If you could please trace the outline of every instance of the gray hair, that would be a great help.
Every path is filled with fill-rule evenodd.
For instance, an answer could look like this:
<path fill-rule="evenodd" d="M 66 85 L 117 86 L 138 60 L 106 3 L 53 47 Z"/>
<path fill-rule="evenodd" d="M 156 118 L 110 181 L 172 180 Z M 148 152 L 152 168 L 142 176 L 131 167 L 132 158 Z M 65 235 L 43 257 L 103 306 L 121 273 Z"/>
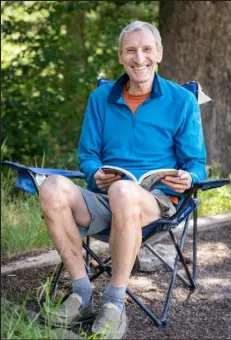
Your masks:
<path fill-rule="evenodd" d="M 162 49 L 162 45 L 160 33 L 159 31 L 154 25 L 147 22 L 139 21 L 135 21 L 133 22 L 132 22 L 123 29 L 120 34 L 119 39 L 119 50 L 121 53 L 121 46 L 123 37 L 125 33 L 130 32 L 140 31 L 146 28 L 148 28 L 153 34 L 156 41 L 156 45 L 158 49 Z"/>

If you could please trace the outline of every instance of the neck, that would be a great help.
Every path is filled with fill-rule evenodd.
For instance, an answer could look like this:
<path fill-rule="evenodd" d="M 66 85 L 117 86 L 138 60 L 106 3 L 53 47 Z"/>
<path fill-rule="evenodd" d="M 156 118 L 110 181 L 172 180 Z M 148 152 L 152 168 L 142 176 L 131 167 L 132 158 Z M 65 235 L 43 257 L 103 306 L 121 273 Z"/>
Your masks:
<path fill-rule="evenodd" d="M 154 74 L 152 79 L 148 80 L 148 82 L 143 83 L 139 83 L 133 82 L 133 81 L 129 79 L 127 83 L 126 90 L 127 90 L 129 94 L 134 95 L 140 95 L 145 94 L 151 92 L 154 79 L 155 74 Z"/>

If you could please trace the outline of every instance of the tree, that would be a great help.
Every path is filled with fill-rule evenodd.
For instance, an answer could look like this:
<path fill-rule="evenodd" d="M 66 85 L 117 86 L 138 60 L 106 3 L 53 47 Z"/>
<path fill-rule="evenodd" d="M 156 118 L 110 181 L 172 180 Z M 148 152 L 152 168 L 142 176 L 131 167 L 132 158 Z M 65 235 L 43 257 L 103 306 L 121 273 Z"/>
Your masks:
<path fill-rule="evenodd" d="M 2 95 L 3 141 L 7 138 L 5 148 L 5 158 L 28 164 L 34 164 L 34 156 L 40 166 L 44 151 L 46 155 L 46 166 L 76 167 L 76 150 L 83 117 L 88 96 L 97 85 L 97 78 L 102 77 L 115 80 L 123 71 L 117 60 L 118 36 L 122 28 L 132 20 L 156 21 L 158 9 L 158 3 L 138 1 L 3 1 L 2 8 Z"/>
<path fill-rule="evenodd" d="M 164 51 L 163 61 L 160 66 L 160 72 L 163 76 L 176 82 L 181 83 L 192 80 L 196 80 L 200 82 L 204 91 L 212 98 L 212 102 L 201 107 L 203 124 L 208 156 L 208 163 L 215 161 L 220 162 L 225 176 L 231 172 L 231 64 L 231 28 L 230 24 L 231 12 L 231 1 L 160 1 L 160 29 L 163 41 Z"/>

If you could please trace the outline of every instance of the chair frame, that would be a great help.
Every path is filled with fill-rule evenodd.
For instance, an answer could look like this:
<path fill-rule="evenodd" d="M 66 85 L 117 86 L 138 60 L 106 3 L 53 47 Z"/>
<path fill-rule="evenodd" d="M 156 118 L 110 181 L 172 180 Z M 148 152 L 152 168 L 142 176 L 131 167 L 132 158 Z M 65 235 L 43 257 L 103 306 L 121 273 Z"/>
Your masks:
<path fill-rule="evenodd" d="M 198 224 L 197 219 L 198 218 L 197 207 L 200 201 L 197 197 L 198 190 L 207 190 L 217 188 L 230 183 L 230 181 L 225 179 L 196 182 L 187 192 L 184 199 L 176 213 L 168 219 L 160 219 L 150 224 L 151 229 L 142 238 L 142 246 L 146 247 L 152 254 L 158 258 L 171 273 L 171 277 L 167 295 L 165 300 L 163 309 L 160 318 L 149 308 L 127 287 L 126 292 L 135 303 L 144 311 L 157 327 L 162 328 L 167 328 L 167 317 L 174 288 L 177 277 L 183 283 L 185 287 L 189 289 L 189 296 L 194 292 L 197 287 L 197 275 L 196 271 L 197 263 Z M 86 252 L 86 257 L 85 262 L 90 281 L 94 280 L 105 272 L 111 277 L 111 272 L 110 257 L 103 261 L 99 256 L 94 253 L 90 247 L 90 237 L 86 236 L 86 242 L 83 241 L 83 247 Z M 148 239 L 160 231 L 164 231 L 169 234 L 176 250 L 176 255 L 173 267 L 150 245 L 146 243 Z M 18 175 L 25 176 L 31 180 L 38 196 L 39 196 L 39 186 L 36 177 L 36 168 L 30 168 L 13 162 L 3 161 L 4 164 L 18 171 Z M 193 243 L 192 266 L 191 272 L 185 260 L 183 253 L 184 246 L 188 230 L 189 222 L 191 214 L 193 214 Z M 56 268 L 55 273 L 49 292 L 50 301 L 53 301 L 60 277 L 64 265 L 62 261 Z M 64 175 L 68 177 L 84 178 L 84 174 L 78 171 L 75 172 L 64 170 Z M 174 234 L 174 229 L 184 220 L 184 226 L 181 235 L 178 241 Z M 90 264 L 90 255 L 98 264 L 93 274 Z M 182 264 L 187 278 L 178 273 L 180 263 Z M 44 303 L 43 297 L 38 301 L 40 305 Z M 52 169 L 51 174 L 55 173 L 59 169 Z M 41 173 L 38 170 L 37 174 Z"/>

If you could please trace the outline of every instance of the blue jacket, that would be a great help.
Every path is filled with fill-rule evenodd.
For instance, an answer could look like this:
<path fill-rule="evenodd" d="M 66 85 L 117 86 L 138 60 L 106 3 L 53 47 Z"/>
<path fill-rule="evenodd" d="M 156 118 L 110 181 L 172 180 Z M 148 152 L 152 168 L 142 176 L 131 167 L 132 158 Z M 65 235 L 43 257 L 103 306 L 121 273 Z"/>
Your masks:
<path fill-rule="evenodd" d="M 164 79 L 156 73 L 154 79 L 151 95 L 144 103 L 139 106 L 134 115 L 124 100 L 122 94 L 123 84 L 129 79 L 126 73 L 115 82 L 111 82 L 100 86 L 93 91 L 89 98 L 78 147 L 78 153 L 80 170 L 85 174 L 89 190 L 101 192 L 94 181 L 94 173 L 103 165 L 115 165 L 126 169 L 133 173 L 137 179 L 146 172 L 153 169 L 168 168 L 182 169 L 188 171 L 192 177 L 193 183 L 206 179 L 206 170 L 205 166 L 206 156 L 199 105 L 195 97 L 191 92 L 172 82 Z M 175 195 L 167 186 L 161 184 L 158 188 L 162 189 L 165 193 Z M 176 196 L 182 196 L 176 192 Z"/>

